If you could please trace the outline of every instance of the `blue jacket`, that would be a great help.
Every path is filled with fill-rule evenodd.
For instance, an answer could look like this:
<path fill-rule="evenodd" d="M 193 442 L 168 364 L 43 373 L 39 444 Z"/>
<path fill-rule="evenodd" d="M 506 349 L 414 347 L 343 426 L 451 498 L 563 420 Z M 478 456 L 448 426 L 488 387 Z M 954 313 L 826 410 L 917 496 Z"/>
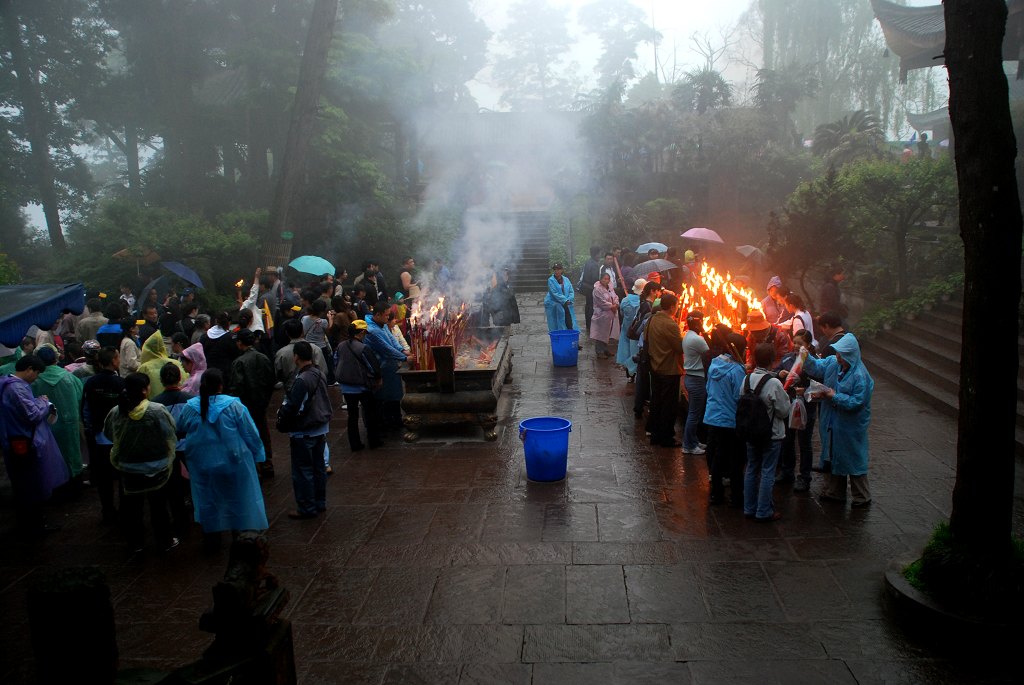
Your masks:
<path fill-rule="evenodd" d="M 579 330 L 573 305 L 575 293 L 569 278 L 563 275 L 561 286 L 552 274 L 548 280 L 548 291 L 544 301 L 546 318 L 549 332 L 568 329 Z M 568 302 L 571 322 L 571 327 L 566 327 L 564 303 Z"/>
<path fill-rule="evenodd" d="M 388 329 L 377 325 L 372 319 L 372 315 L 366 315 L 366 319 L 368 333 L 364 340 L 364 344 L 368 346 L 380 361 L 382 385 L 374 394 L 378 401 L 401 401 L 404 392 L 403 384 L 398 372 L 401 363 L 407 359 L 403 349 Z"/>
<path fill-rule="evenodd" d="M 703 422 L 714 427 L 735 428 L 737 402 L 739 398 L 746 373 L 744 363 L 735 361 L 730 354 L 723 354 L 712 360 L 707 373 L 707 403 Z"/>
<path fill-rule="evenodd" d="M 819 359 L 808 357 L 803 367 L 810 375 L 822 378 L 825 385 L 835 390 L 835 397 L 821 400 L 819 429 L 822 445 L 822 462 L 831 461 L 832 473 L 838 475 L 863 475 L 867 473 L 869 457 L 868 437 L 874 381 L 862 363 L 859 343 L 853 334 L 848 333 L 831 345 L 850 367 L 844 372 L 836 356 Z"/>
<path fill-rule="evenodd" d="M 628 373 L 635 374 L 637 370 L 637 362 L 633 361 L 633 357 L 639 353 L 639 340 L 629 340 L 627 333 L 640 307 L 640 297 L 632 292 L 620 301 L 620 311 L 622 315 L 622 319 L 619 340 L 616 357 L 616 362 L 625 367 Z"/>
<path fill-rule="evenodd" d="M 205 422 L 200 415 L 200 398 L 191 398 L 184 406 L 178 428 L 187 435 L 182 446 L 190 476 L 195 519 L 207 533 L 228 530 L 265 530 L 268 526 L 263 497 L 255 467 L 255 463 L 265 461 L 265 452 L 256 427 L 248 411 L 237 398 L 222 394 L 211 397 Z"/>

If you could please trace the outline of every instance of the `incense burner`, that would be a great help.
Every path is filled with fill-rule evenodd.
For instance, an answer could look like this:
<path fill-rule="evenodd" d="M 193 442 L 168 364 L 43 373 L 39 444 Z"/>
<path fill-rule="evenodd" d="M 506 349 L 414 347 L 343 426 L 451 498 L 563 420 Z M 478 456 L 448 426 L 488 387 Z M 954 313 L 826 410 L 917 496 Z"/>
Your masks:
<path fill-rule="evenodd" d="M 509 345 L 510 328 L 506 327 L 471 328 L 468 332 L 484 345 L 496 344 L 487 363 L 477 363 L 475 368 L 457 368 L 452 346 L 439 346 L 431 348 L 435 369 L 423 371 L 401 370 L 399 374 L 404 383 L 404 393 L 401 405 L 406 432 L 403 438 L 409 443 L 419 439 L 421 430 L 426 427 L 462 424 L 477 424 L 482 428 L 484 440 L 492 441 L 498 438 L 495 429 L 498 420 L 495 411 L 504 384 L 511 382 L 512 360 L 513 354 Z"/>

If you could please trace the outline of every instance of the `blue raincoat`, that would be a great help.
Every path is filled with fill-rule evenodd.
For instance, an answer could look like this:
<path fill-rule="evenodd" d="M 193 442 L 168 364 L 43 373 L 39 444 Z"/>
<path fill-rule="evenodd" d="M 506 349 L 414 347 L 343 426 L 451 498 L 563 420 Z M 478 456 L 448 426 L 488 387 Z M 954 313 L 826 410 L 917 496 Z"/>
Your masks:
<path fill-rule="evenodd" d="M 572 329 L 579 330 L 573 303 L 575 293 L 569 278 L 563 276 L 561 285 L 552 274 L 548 280 L 548 291 L 544 300 L 548 331 L 552 331 Z M 564 303 L 568 303 L 571 322 L 571 327 L 566 326 Z"/>
<path fill-rule="evenodd" d="M 622 315 L 622 320 L 616 357 L 616 362 L 624 367 L 631 376 L 637 372 L 637 364 L 632 358 L 639 353 L 639 340 L 630 340 L 627 333 L 639 309 L 640 299 L 636 293 L 631 293 L 620 301 L 620 311 Z"/>
<path fill-rule="evenodd" d="M 211 396 L 206 421 L 201 418 L 199 397 L 191 398 L 182 410 L 178 431 L 187 434 L 182 447 L 189 472 L 196 520 L 207 533 L 228 530 L 266 530 L 268 526 L 263 497 L 255 467 L 256 462 L 265 462 L 265 452 L 256 427 L 248 411 L 237 398 L 222 394 Z"/>
<path fill-rule="evenodd" d="M 390 331 L 385 327 L 377 325 L 373 320 L 372 315 L 366 315 L 367 333 L 364 342 L 378 358 L 381 366 L 381 388 L 375 392 L 376 399 L 380 401 L 401 401 L 404 392 L 402 381 L 398 373 L 401 363 L 408 359 L 403 349 Z"/>
<path fill-rule="evenodd" d="M 804 364 L 804 371 L 814 377 L 822 378 L 825 385 L 835 390 L 835 396 L 821 401 L 819 429 L 822 445 L 822 462 L 831 461 L 832 474 L 844 476 L 851 475 L 858 476 L 867 474 L 869 457 L 868 431 L 874 382 L 862 362 L 859 343 L 853 334 L 848 333 L 831 346 L 850 367 L 844 372 L 836 357 L 821 359 L 808 357 Z"/>
<path fill-rule="evenodd" d="M 722 354 L 712 360 L 707 373 L 707 402 L 703 420 L 705 424 L 723 428 L 735 428 L 737 404 L 746 374 L 743 362 L 736 362 L 730 354 Z"/>

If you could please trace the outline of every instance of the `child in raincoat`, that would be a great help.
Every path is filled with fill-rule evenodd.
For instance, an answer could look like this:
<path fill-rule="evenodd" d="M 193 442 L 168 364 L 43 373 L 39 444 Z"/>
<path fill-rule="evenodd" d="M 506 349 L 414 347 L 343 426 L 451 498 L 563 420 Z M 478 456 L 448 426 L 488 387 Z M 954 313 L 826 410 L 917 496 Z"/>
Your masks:
<path fill-rule="evenodd" d="M 137 372 L 147 375 L 150 380 L 150 393 L 152 397 L 164 392 L 164 387 L 160 377 L 160 371 L 166 363 L 172 363 L 179 367 L 183 384 L 187 380 L 189 375 L 179 361 L 172 358 L 168 355 L 162 334 L 158 331 L 150 336 L 144 343 L 142 347 L 141 362 Z"/>

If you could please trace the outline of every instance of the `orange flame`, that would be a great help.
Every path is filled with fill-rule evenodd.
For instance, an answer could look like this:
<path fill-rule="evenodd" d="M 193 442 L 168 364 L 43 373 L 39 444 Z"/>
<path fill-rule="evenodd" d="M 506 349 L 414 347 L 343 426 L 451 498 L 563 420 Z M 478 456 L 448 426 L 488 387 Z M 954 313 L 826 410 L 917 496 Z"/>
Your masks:
<path fill-rule="evenodd" d="M 241 288 L 244 284 L 244 278 L 236 282 L 235 285 L 236 288 Z"/>

